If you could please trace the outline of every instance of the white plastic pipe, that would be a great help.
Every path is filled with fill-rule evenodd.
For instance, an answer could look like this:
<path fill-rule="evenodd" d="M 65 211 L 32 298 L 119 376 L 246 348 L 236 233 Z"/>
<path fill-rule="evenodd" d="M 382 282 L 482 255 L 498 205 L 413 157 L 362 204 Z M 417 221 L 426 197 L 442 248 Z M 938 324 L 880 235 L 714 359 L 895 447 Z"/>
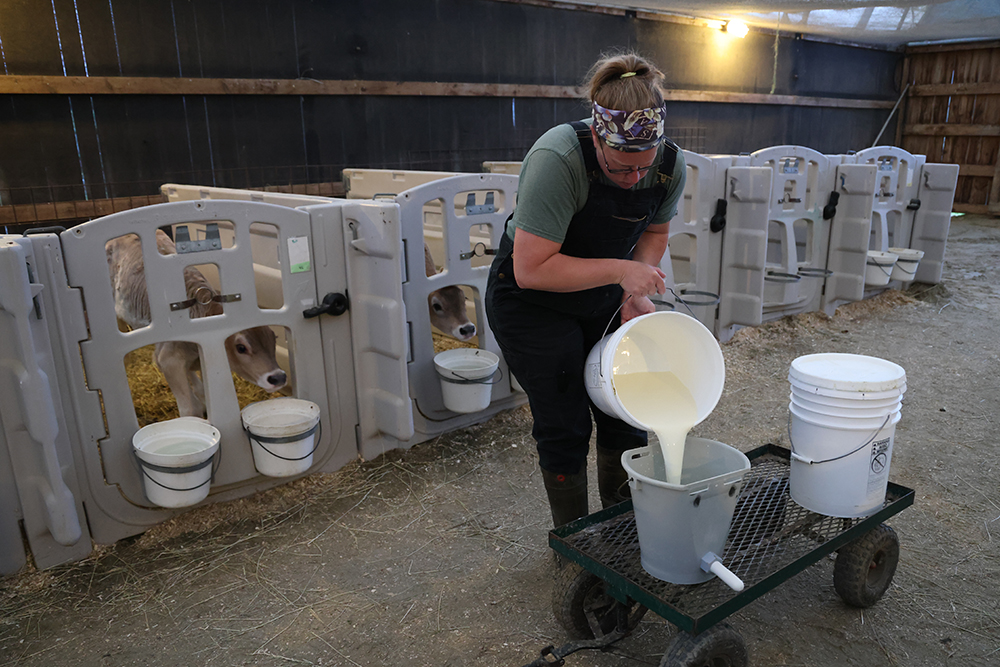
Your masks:
<path fill-rule="evenodd" d="M 704 571 L 713 573 L 724 583 L 736 592 L 741 592 L 744 588 L 744 582 L 724 565 L 717 555 L 712 552 L 708 552 L 702 557 L 701 568 Z"/>

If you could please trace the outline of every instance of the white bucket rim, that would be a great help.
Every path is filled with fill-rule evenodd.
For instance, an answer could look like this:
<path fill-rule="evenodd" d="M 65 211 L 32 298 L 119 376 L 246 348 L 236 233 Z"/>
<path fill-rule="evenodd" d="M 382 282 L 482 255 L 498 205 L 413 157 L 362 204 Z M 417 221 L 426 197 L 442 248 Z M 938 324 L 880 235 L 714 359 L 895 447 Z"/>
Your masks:
<path fill-rule="evenodd" d="M 824 422 L 831 419 L 836 423 L 877 425 L 883 423 L 888 416 L 901 412 L 901 406 L 886 409 L 880 413 L 866 414 L 860 414 L 856 411 L 828 406 L 818 406 L 822 408 L 831 408 L 829 409 L 815 409 L 792 400 L 789 404 L 790 411 L 794 408 L 796 415 L 809 419 L 815 422 Z"/>
<path fill-rule="evenodd" d="M 140 463 L 144 462 L 157 466 L 172 468 L 184 468 L 202 463 L 213 457 L 219 446 L 221 439 L 221 432 L 204 418 L 187 416 L 149 424 L 137 430 L 132 439 L 133 450 Z M 200 450 L 181 454 L 163 454 L 149 449 L 166 439 L 174 441 L 180 436 L 204 445 Z"/>
<path fill-rule="evenodd" d="M 708 442 L 726 447 L 741 457 L 742 466 L 719 474 L 709 478 L 694 481 L 687 484 L 673 484 L 644 475 L 636 471 L 631 465 L 630 460 L 636 456 L 655 455 L 655 449 L 652 444 L 622 452 L 620 460 L 627 475 L 643 483 L 656 487 L 673 491 L 682 490 L 698 485 L 710 485 L 717 481 L 733 476 L 742 477 L 750 468 L 751 464 L 745 454 L 736 448 L 721 442 L 689 435 L 685 441 L 685 448 L 690 444 L 696 444 L 700 442 Z"/>
<path fill-rule="evenodd" d="M 719 401 L 724 390 L 725 380 L 725 362 L 723 353 L 714 335 L 701 321 L 685 313 L 674 311 L 663 311 L 645 314 L 628 322 L 629 328 L 637 327 L 640 322 L 654 318 L 662 319 L 669 318 L 676 322 L 685 322 L 680 326 L 685 326 L 698 332 L 703 338 L 707 333 L 706 341 L 710 339 L 715 342 L 715 346 L 707 346 L 710 357 L 711 367 L 717 368 L 720 375 L 717 389 L 706 396 L 705 400 L 703 405 L 696 402 L 699 414 L 694 425 L 700 424 L 713 412 Z M 642 428 L 647 428 L 628 409 L 624 404 L 619 401 L 619 406 L 632 422 Z M 612 350 L 602 350 L 601 361 L 607 353 L 613 359 L 621 342 L 620 338 Z M 606 380 L 616 392 L 614 379 L 616 375 L 613 371 Z M 624 332 L 625 324 L 613 333 Z"/>
<path fill-rule="evenodd" d="M 789 399 L 795 404 L 815 412 L 822 412 L 828 409 L 843 411 L 861 416 L 867 413 L 874 414 L 884 414 L 901 408 L 903 399 L 902 394 L 898 398 L 882 399 L 873 402 L 863 401 L 854 401 L 847 399 L 832 399 L 813 394 L 805 395 L 793 391 L 789 393 Z M 821 399 L 826 398 L 829 402 L 822 400 L 812 400 L 817 397 Z"/>
<path fill-rule="evenodd" d="M 898 248 L 894 247 L 888 249 L 889 252 L 898 256 L 897 262 L 912 262 L 917 263 L 924 257 L 925 252 L 921 250 L 908 248 Z"/>
<path fill-rule="evenodd" d="M 885 359 L 863 355 L 840 353 L 818 353 L 798 357 L 791 362 L 788 377 L 808 386 L 845 392 L 865 393 L 898 392 L 905 384 L 905 370 L 899 365 Z"/>
<path fill-rule="evenodd" d="M 457 380 L 480 384 L 488 384 L 496 372 L 499 365 L 499 356 L 492 352 L 479 348 L 456 348 L 437 353 L 434 357 L 434 366 L 439 376 L 445 380 Z M 471 360 L 481 362 L 474 367 L 456 368 L 448 364 Z"/>
<path fill-rule="evenodd" d="M 905 384 L 897 390 L 892 390 L 880 392 L 870 392 L 844 391 L 813 386 L 793 378 L 788 378 L 793 391 L 804 396 L 818 396 L 855 401 L 884 400 L 905 395 Z"/>
<path fill-rule="evenodd" d="M 899 258 L 899 256 L 890 252 L 868 250 L 866 264 L 884 267 L 893 265 Z"/>
<path fill-rule="evenodd" d="M 901 411 L 898 410 L 878 418 L 856 419 L 847 419 L 833 416 L 829 416 L 829 421 L 822 418 L 828 416 L 815 413 L 811 415 L 805 415 L 799 407 L 789 404 L 790 415 L 812 425 L 828 429 L 854 431 L 878 431 L 898 423 L 901 418 Z"/>
<path fill-rule="evenodd" d="M 276 438 L 282 438 L 300 435 L 313 428 L 320 420 L 320 408 L 315 402 L 292 397 L 277 397 L 249 404 L 241 412 L 241 418 L 244 428 L 253 436 Z"/>

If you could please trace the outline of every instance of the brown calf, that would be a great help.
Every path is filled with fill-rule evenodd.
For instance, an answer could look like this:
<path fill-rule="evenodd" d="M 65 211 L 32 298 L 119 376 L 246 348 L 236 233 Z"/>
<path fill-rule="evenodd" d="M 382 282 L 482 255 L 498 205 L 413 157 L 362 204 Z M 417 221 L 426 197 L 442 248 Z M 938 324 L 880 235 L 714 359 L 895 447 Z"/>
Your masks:
<path fill-rule="evenodd" d="M 449 286 L 431 292 L 428 297 L 431 324 L 440 330 L 462 341 L 468 340 L 476 335 L 476 327 L 468 318 L 466 307 L 466 297 L 464 292 L 459 286 Z M 438 273 L 432 256 L 428 247 L 425 242 L 425 272 L 427 276 L 432 276 Z"/>
<path fill-rule="evenodd" d="M 106 249 L 114 295 L 116 316 L 133 330 L 150 324 L 150 310 L 140 241 L 136 235 L 130 234 L 108 241 Z M 280 390 L 288 379 L 275 360 L 275 335 L 269 327 L 259 326 L 237 332 L 225 339 L 225 347 L 231 370 L 244 379 L 270 392 Z M 200 375 L 200 357 L 197 344 L 181 341 L 168 341 L 155 344 L 154 361 L 163 373 L 174 396 L 181 416 L 207 417 L 202 379 Z M 217 294 L 197 268 L 187 266 L 184 270 L 186 298 L 193 299 L 200 289 L 202 297 L 208 292 L 211 296 Z M 215 301 L 197 302 L 189 308 L 190 318 L 196 318 L 222 314 L 223 306 Z M 161 254 L 174 254 L 176 250 L 173 242 L 162 230 L 156 230 L 157 247 Z"/>

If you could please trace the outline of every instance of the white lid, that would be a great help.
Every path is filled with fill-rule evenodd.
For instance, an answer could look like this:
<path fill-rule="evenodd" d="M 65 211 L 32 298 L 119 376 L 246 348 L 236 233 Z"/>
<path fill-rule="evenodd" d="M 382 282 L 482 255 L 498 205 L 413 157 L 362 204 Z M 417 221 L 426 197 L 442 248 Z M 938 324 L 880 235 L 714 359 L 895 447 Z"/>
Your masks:
<path fill-rule="evenodd" d="M 813 386 L 843 391 L 856 392 L 885 392 L 893 390 L 901 390 L 905 388 L 905 370 L 900 366 L 888 360 L 863 355 L 836 353 L 820 353 L 800 357 L 792 361 L 788 377 Z"/>

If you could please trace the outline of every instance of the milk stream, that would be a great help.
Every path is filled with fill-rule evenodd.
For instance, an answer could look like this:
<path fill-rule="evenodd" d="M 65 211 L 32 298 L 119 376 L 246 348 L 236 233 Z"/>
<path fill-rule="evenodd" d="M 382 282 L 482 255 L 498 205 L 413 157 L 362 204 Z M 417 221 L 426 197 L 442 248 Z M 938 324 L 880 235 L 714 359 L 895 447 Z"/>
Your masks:
<path fill-rule="evenodd" d="M 615 375 L 614 384 L 618 399 L 634 418 L 656 434 L 662 451 L 666 483 L 680 485 L 686 436 L 697 421 L 697 406 L 689 390 L 671 371 L 661 372 L 640 372 Z"/>

